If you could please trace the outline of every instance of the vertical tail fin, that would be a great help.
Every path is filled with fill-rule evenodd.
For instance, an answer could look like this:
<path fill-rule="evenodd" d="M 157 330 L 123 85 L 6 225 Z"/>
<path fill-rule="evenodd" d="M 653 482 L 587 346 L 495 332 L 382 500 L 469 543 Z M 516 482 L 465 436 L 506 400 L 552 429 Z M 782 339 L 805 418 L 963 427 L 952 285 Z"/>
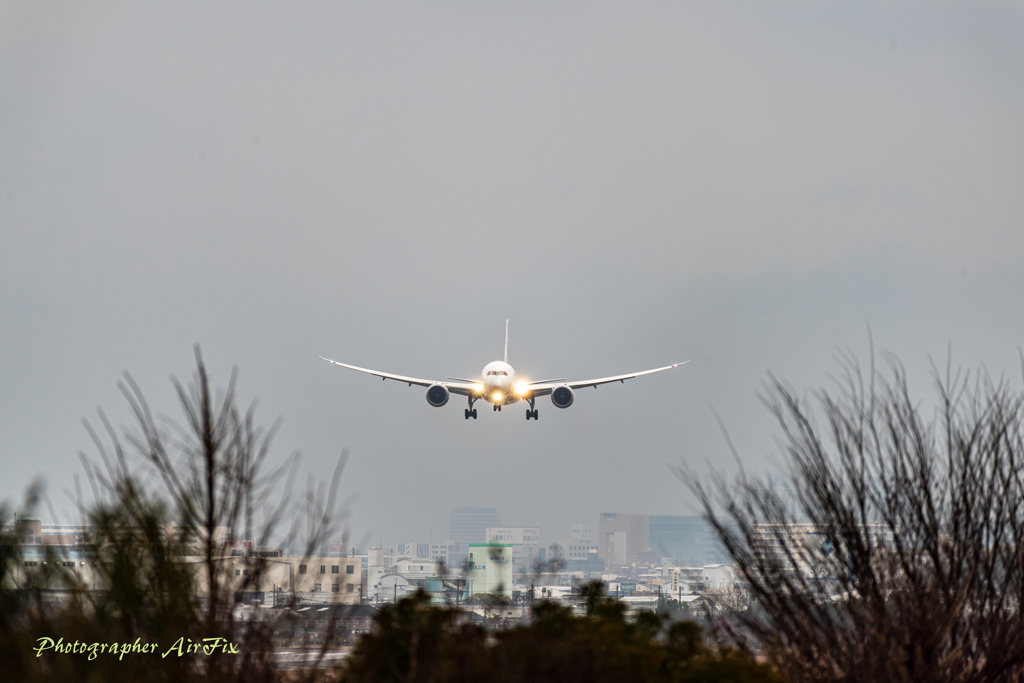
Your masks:
<path fill-rule="evenodd" d="M 508 320 L 506 320 L 505 348 L 504 361 L 507 365 L 508 359 Z"/>

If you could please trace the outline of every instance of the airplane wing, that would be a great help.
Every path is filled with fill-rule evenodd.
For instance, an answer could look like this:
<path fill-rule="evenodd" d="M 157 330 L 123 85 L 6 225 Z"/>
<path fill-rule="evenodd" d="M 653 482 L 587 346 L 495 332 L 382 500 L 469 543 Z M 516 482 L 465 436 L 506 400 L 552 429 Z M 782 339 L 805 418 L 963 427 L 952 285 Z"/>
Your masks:
<path fill-rule="evenodd" d="M 672 369 L 682 365 L 690 361 L 683 362 L 659 368 L 628 374 L 589 380 L 575 381 L 546 381 L 542 383 L 530 383 L 529 388 L 529 393 L 535 396 L 542 396 L 550 394 L 556 386 L 567 386 L 573 389 L 589 387 L 595 387 L 601 384 L 616 382 L 623 382 L 628 379 Z"/>
<path fill-rule="evenodd" d="M 339 362 L 320 356 L 324 360 L 332 364 L 347 368 L 382 378 L 382 381 L 389 379 L 408 384 L 410 387 L 414 385 L 428 387 L 434 384 L 440 384 L 446 386 L 451 393 L 462 395 L 474 395 L 482 392 L 482 385 L 468 380 L 457 382 L 427 380 L 371 370 Z"/>

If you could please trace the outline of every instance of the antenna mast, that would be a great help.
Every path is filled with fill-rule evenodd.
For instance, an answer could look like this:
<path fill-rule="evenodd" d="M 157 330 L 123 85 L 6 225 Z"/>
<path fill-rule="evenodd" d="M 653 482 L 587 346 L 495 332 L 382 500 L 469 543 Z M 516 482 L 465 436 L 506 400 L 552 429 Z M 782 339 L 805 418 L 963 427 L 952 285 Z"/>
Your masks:
<path fill-rule="evenodd" d="M 505 346 L 504 361 L 507 365 L 508 359 L 508 320 L 507 318 L 506 323 Z"/>

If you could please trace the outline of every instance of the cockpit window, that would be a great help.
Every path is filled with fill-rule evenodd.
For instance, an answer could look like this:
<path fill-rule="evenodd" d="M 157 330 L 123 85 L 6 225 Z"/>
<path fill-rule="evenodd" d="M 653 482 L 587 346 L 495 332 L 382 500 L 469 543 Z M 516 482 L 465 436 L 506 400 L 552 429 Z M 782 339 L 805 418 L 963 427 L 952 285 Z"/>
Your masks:
<path fill-rule="evenodd" d="M 489 371 L 488 370 L 487 375 L 499 375 L 506 376 L 509 374 L 505 371 Z"/>

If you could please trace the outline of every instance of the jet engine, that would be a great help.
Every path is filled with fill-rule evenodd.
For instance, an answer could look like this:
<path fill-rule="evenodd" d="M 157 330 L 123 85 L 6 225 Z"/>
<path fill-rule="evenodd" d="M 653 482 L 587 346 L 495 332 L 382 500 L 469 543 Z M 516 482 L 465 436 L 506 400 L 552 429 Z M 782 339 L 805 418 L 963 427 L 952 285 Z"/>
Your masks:
<path fill-rule="evenodd" d="M 570 387 L 562 385 L 555 388 L 551 394 L 551 400 L 554 405 L 559 408 L 562 409 L 570 407 L 574 401 L 574 392 Z"/>
<path fill-rule="evenodd" d="M 429 404 L 434 407 L 442 407 L 448 402 L 450 394 L 449 390 L 443 384 L 432 384 L 427 390 L 426 395 L 426 399 Z"/>

